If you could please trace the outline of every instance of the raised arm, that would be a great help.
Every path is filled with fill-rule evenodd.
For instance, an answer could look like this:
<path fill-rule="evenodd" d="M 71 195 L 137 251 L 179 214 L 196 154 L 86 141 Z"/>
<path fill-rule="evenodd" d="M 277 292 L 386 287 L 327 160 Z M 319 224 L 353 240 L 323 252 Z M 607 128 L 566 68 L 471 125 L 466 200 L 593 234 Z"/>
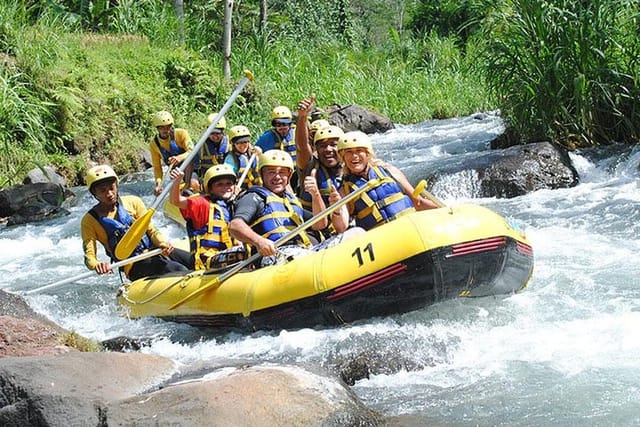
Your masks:
<path fill-rule="evenodd" d="M 308 126 L 308 119 L 310 111 L 312 110 L 315 102 L 315 94 L 313 94 L 308 98 L 299 101 L 297 108 L 297 113 L 298 113 L 295 133 L 296 153 L 296 162 L 298 169 L 302 170 L 309 162 L 312 158 L 313 150 L 308 140 L 309 131 Z"/>

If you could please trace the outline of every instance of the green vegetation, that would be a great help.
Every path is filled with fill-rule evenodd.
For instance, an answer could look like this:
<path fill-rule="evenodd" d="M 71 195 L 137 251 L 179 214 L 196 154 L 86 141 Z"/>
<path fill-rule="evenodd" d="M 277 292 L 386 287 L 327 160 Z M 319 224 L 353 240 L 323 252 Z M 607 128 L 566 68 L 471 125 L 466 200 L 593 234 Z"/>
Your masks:
<path fill-rule="evenodd" d="M 101 346 L 97 343 L 89 339 L 82 336 L 73 330 L 68 332 L 64 333 L 60 340 L 61 345 L 76 349 L 81 352 L 98 352 L 102 350 Z"/>
<path fill-rule="evenodd" d="M 206 127 L 205 116 L 221 107 L 247 68 L 257 77 L 227 114 L 228 124 L 246 124 L 256 136 L 267 128 L 270 109 L 279 103 L 292 107 L 303 97 L 316 92 L 318 106 L 357 103 L 389 116 L 394 122 L 409 123 L 500 108 L 514 134 L 525 142 L 548 138 L 568 147 L 638 141 L 638 0 L 598 0 L 583 2 L 530 0 L 402 1 L 378 0 L 268 1 L 268 19 L 264 28 L 259 21 L 259 1 L 236 2 L 233 17 L 231 81 L 223 79 L 221 45 L 224 1 L 185 1 L 184 22 L 179 21 L 171 1 L 147 0 L 94 1 L 82 0 L 8 0 L 0 4 L 0 144 L 0 187 L 20 182 L 29 169 L 53 162 L 72 184 L 80 183 L 88 162 L 109 162 L 121 173 L 137 169 L 141 151 L 153 133 L 149 122 L 154 111 L 168 108 L 174 115 L 178 126 L 187 128 L 196 140 Z"/>
<path fill-rule="evenodd" d="M 567 0 L 509 0 L 484 26 L 486 45 L 486 70 L 490 86 L 501 96 L 500 107 L 515 133 L 530 141 L 545 139 L 555 140 L 571 148 L 620 142 L 637 143 L 640 135 L 640 95 L 638 91 L 640 81 L 639 52 L 639 2 L 624 0 L 592 0 L 584 3 Z"/>

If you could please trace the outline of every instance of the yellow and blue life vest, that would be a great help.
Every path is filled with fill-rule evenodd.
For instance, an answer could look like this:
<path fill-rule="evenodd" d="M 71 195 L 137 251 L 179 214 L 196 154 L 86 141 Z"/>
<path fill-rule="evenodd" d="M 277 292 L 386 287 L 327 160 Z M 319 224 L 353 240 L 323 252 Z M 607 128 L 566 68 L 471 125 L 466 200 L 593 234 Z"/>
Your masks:
<path fill-rule="evenodd" d="M 324 201 L 326 206 L 330 206 L 329 197 L 332 187 L 338 189 L 342 181 L 342 177 L 338 175 L 336 169 L 328 169 L 319 162 L 317 158 L 314 158 L 312 167 L 305 167 L 305 172 L 316 168 L 316 179 L 321 196 Z M 303 207 L 309 210 L 312 208 L 312 197 L 308 192 L 304 191 L 303 178 L 301 178 L 298 190 L 298 196 Z"/>
<path fill-rule="evenodd" d="M 404 193 L 399 185 L 385 168 L 377 166 L 371 166 L 368 172 L 367 178 L 360 177 L 355 175 L 349 174 L 344 177 L 343 184 L 347 194 L 366 184 L 368 180 L 375 179 L 381 179 L 381 183 L 367 192 L 363 193 L 353 204 L 354 208 L 353 213 L 356 221 L 356 225 L 367 230 L 371 229 L 381 224 L 392 220 L 407 213 L 415 211 L 412 200 Z"/>
<path fill-rule="evenodd" d="M 134 221 L 132 217 L 122 204 L 121 200 L 118 199 L 116 215 L 115 218 L 100 217 L 93 207 L 89 212 L 98 222 L 104 229 L 108 239 L 108 245 L 107 252 L 112 261 L 120 261 L 115 256 L 114 251 L 117 245 Z M 151 247 L 151 243 L 149 237 L 145 234 L 140 241 L 130 256 L 138 255 Z"/>
<path fill-rule="evenodd" d="M 194 256 L 195 270 L 211 268 L 211 260 L 217 253 L 233 246 L 233 241 L 229 233 L 229 229 L 228 225 L 231 218 L 231 205 L 222 200 L 213 201 L 209 200 L 209 211 L 207 224 L 199 229 L 194 229 L 191 220 L 187 220 L 186 224 L 190 245 L 190 252 Z"/>
<path fill-rule="evenodd" d="M 289 153 L 294 163 L 296 162 L 297 152 L 295 141 L 295 132 L 293 126 L 284 138 L 278 132 L 273 129 L 270 129 L 274 136 L 275 140 L 274 147 L 281 150 L 285 151 Z"/>
<path fill-rule="evenodd" d="M 237 175 L 239 177 L 241 177 L 246 169 L 250 168 L 242 185 L 242 189 L 250 188 L 253 186 L 258 186 L 262 184 L 261 178 L 257 170 L 257 159 L 254 159 L 251 165 L 248 164 L 250 158 L 248 154 L 239 154 L 232 151 L 228 154 L 233 157 L 232 158 L 234 162 Z"/>
<path fill-rule="evenodd" d="M 276 241 L 303 223 L 304 211 L 298 199 L 293 195 L 287 193 L 282 197 L 277 195 L 264 187 L 252 187 L 247 191 L 258 193 L 265 201 L 265 205 L 259 217 L 250 226 L 256 233 L 272 241 Z M 301 243 L 305 246 L 310 246 L 311 242 L 304 231 L 289 241 L 292 243 Z"/>
<path fill-rule="evenodd" d="M 169 165 L 169 158 L 183 153 L 186 151 L 177 145 L 175 141 L 175 134 L 172 129 L 170 138 L 169 150 L 165 149 L 160 143 L 157 135 L 153 138 L 163 158 L 165 165 Z"/>
<path fill-rule="evenodd" d="M 224 158 L 226 154 L 230 149 L 229 141 L 227 136 L 224 136 L 217 147 L 212 141 L 206 140 L 200 149 L 199 156 L 198 175 L 203 177 L 207 170 L 212 166 L 224 163 Z"/>

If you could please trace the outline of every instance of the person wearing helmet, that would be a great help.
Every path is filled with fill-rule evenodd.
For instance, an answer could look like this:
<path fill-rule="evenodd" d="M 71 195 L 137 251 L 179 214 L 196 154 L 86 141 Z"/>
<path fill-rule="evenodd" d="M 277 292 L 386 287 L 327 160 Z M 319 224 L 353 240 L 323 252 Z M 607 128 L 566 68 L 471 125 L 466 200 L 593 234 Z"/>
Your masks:
<path fill-rule="evenodd" d="M 290 191 L 289 182 L 294 170 L 294 163 L 289 154 L 280 150 L 269 150 L 261 154 L 258 167 L 263 184 L 259 186 L 252 187 L 238 199 L 235 212 L 230 225 L 230 234 L 240 241 L 253 247 L 259 254 L 263 256 L 262 265 L 268 265 L 278 261 L 277 252 L 292 255 L 297 255 L 304 252 L 300 248 L 308 249 L 317 244 L 317 240 L 310 234 L 303 231 L 289 241 L 287 245 L 277 250 L 274 243 L 309 218 L 326 208 L 313 178 L 305 182 L 306 190 L 313 195 L 311 212 L 303 208 L 295 195 Z M 328 226 L 328 220 L 325 218 L 312 226 L 316 231 Z"/>
<path fill-rule="evenodd" d="M 177 184 L 183 179 L 184 173 L 178 169 L 172 170 L 170 176 L 176 181 L 171 189 L 170 198 L 171 202 L 180 208 L 181 215 L 185 218 L 194 268 L 197 270 L 223 267 L 227 265 L 244 259 L 244 249 L 229 234 L 229 225 L 233 211 L 232 201 L 235 195 L 235 188 L 237 177 L 233 170 L 226 164 L 220 164 L 209 167 L 203 178 L 203 185 L 206 195 L 187 197 L 182 195 Z"/>
<path fill-rule="evenodd" d="M 231 150 L 231 145 L 228 138 L 225 134 L 226 126 L 226 119 L 222 117 L 217 122 L 205 142 L 201 147 L 199 151 L 194 158 L 194 170 L 202 182 L 205 174 L 210 167 L 214 165 L 223 164 L 225 155 Z M 217 113 L 212 113 L 207 117 L 208 126 L 212 124 L 213 119 L 217 116 Z"/>
<path fill-rule="evenodd" d="M 95 270 L 99 275 L 111 272 L 110 263 L 99 261 L 97 255 L 97 242 L 101 244 L 113 262 L 118 261 L 114 255 L 115 247 L 134 221 L 144 215 L 147 209 L 139 197 L 131 195 L 119 196 L 118 185 L 118 177 L 112 168 L 107 165 L 98 165 L 88 170 L 86 178 L 87 188 L 98 202 L 83 217 L 81 221 L 81 234 L 82 238 L 85 264 L 90 270 Z M 149 224 L 147 231 L 131 255 L 137 255 L 153 248 L 163 248 L 163 255 L 158 255 L 124 266 L 123 271 L 131 281 L 143 277 L 175 271 L 186 271 L 189 263 L 189 256 L 188 252 L 174 248 L 153 225 Z"/>
<path fill-rule="evenodd" d="M 263 152 L 274 149 L 282 150 L 288 152 L 295 161 L 296 155 L 296 150 L 294 138 L 294 132 L 292 126 L 292 114 L 288 107 L 284 106 L 276 106 L 271 113 L 271 122 L 272 128 L 263 133 L 256 141 L 256 145 L 261 148 Z"/>
<path fill-rule="evenodd" d="M 366 230 L 374 228 L 379 225 L 390 221 L 410 212 L 438 207 L 433 202 L 421 196 L 414 198 L 413 193 L 414 189 L 402 172 L 390 164 L 376 159 L 370 139 L 366 134 L 360 131 L 354 131 L 343 134 L 338 143 L 338 152 L 345 169 L 340 195 L 344 196 L 364 185 L 368 180 L 379 179 L 380 183 L 354 201 L 349 203 L 331 216 L 333 226 L 339 233 L 347 228 L 350 217 L 355 218 L 356 225 Z"/>
<path fill-rule="evenodd" d="M 163 189 L 163 177 L 162 162 L 171 168 L 180 167 L 181 163 L 188 157 L 190 151 L 193 147 L 191 138 L 187 130 L 174 127 L 174 119 L 170 112 L 166 111 L 159 111 L 153 116 L 152 123 L 157 131 L 150 143 L 150 150 L 155 182 L 154 194 L 159 195 Z M 185 168 L 186 172 L 186 176 L 190 178 L 185 183 L 189 185 L 193 188 L 198 188 L 198 183 L 197 178 L 192 177 L 193 167 L 192 163 Z"/>
<path fill-rule="evenodd" d="M 296 145 L 298 155 L 296 161 L 297 166 L 300 171 L 299 175 L 303 180 L 315 171 L 316 180 L 325 204 L 329 205 L 339 197 L 337 191 L 342 180 L 342 166 L 338 157 L 337 146 L 339 139 L 344 133 L 339 127 L 331 125 L 325 120 L 320 119 L 312 122 L 308 130 L 306 124 L 307 118 L 315 103 L 315 95 L 300 101 L 297 108 L 298 114 L 296 132 Z M 304 191 L 304 187 L 300 187 L 297 193 L 304 207 L 309 208 L 311 204 L 311 195 Z M 314 125 L 316 126 L 312 143 L 309 143 L 308 134 L 312 133 Z M 332 192 L 336 193 L 330 198 Z"/>
<path fill-rule="evenodd" d="M 257 167 L 258 163 L 256 158 L 249 164 L 253 152 L 259 155 L 262 151 L 257 147 L 251 145 L 251 135 L 249 130 L 246 126 L 238 125 L 231 128 L 229 134 L 229 138 L 232 144 L 232 150 L 225 155 L 224 163 L 230 167 L 237 176 L 242 176 L 247 168 L 249 169 L 244 180 L 236 190 L 238 192 L 259 184 L 260 186 L 261 182 Z"/>

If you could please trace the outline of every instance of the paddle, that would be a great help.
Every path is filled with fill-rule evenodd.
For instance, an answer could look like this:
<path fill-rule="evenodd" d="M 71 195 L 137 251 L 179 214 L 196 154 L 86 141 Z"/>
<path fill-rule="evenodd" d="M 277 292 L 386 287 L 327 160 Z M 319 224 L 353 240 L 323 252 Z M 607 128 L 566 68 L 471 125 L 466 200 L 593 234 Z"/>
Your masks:
<path fill-rule="evenodd" d="M 79 280 L 80 279 L 96 274 L 95 271 L 91 270 L 81 274 L 65 279 L 37 288 L 25 292 L 26 295 L 40 292 L 44 290 L 56 287 Z M 117 268 L 157 255 L 162 252 L 162 248 L 157 248 L 150 251 L 144 252 L 133 257 L 116 262 L 110 265 L 111 269 L 114 270 Z"/>
<path fill-rule="evenodd" d="M 277 247 L 290 240 L 304 230 L 308 228 L 339 208 L 360 196 L 364 192 L 379 184 L 379 180 L 370 180 L 366 184 L 355 191 L 342 198 L 342 199 L 318 213 L 273 243 Z M 189 301 L 207 291 L 219 287 L 225 281 L 244 268 L 258 259 L 261 255 L 257 253 L 246 260 L 237 265 L 230 270 L 220 275 L 216 279 L 191 293 L 171 306 L 168 308 L 172 310 Z"/>
<path fill-rule="evenodd" d="M 117 259 L 125 259 L 132 253 L 147 230 L 152 217 L 156 209 L 169 193 L 174 182 L 172 179 L 154 201 L 151 207 L 140 218 L 136 219 L 116 246 L 114 253 Z M 244 70 L 244 76 L 234 91 L 215 117 L 207 129 L 182 163 L 179 168 L 183 173 L 188 165 L 198 153 L 200 149 L 221 118 L 227 111 L 245 86 L 249 81 L 253 81 L 253 75 L 249 70 Z"/>
<path fill-rule="evenodd" d="M 420 195 L 422 195 L 429 199 L 439 207 L 447 207 L 443 202 L 438 199 L 426 190 L 427 181 L 423 179 L 417 185 L 414 190 L 413 195 L 415 199 Z"/>
<path fill-rule="evenodd" d="M 257 152 L 254 152 L 251 156 L 248 162 L 246 167 L 236 185 L 236 193 L 239 193 L 241 188 L 244 181 L 248 175 L 248 173 L 251 168 L 254 161 L 257 156 Z"/>

